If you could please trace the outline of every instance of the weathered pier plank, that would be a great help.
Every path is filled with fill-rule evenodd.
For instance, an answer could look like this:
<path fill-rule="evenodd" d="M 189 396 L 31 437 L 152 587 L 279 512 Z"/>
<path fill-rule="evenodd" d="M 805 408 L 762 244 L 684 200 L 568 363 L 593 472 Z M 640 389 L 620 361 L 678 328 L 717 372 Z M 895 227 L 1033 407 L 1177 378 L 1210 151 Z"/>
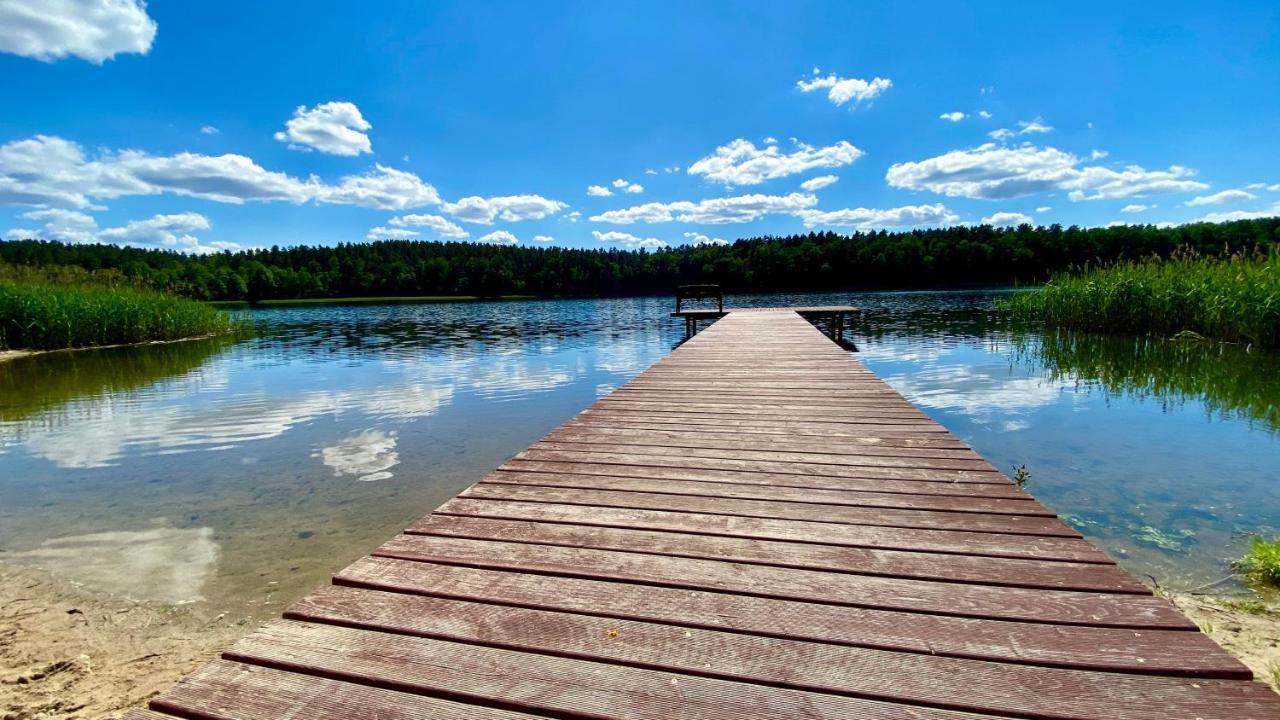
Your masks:
<path fill-rule="evenodd" d="M 960 441 L 886 385 L 794 311 L 732 311 L 641 374 L 333 578 L 334 586 L 320 589 L 155 700 L 132 718 L 557 718 L 1259 718 L 1280 716 L 1280 699 L 1177 612 Z"/>

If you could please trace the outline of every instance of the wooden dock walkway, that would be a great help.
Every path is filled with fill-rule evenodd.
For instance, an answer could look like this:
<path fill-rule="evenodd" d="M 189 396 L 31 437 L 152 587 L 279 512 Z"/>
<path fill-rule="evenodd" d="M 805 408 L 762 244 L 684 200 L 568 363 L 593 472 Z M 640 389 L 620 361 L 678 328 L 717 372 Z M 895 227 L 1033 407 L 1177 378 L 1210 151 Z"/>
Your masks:
<path fill-rule="evenodd" d="M 333 581 L 190 676 L 129 718 L 338 718 L 920 718 L 1277 718 L 1280 699 L 1178 612 L 794 312 L 788 311 L 734 311 L 377 550 L 338 573 Z"/>

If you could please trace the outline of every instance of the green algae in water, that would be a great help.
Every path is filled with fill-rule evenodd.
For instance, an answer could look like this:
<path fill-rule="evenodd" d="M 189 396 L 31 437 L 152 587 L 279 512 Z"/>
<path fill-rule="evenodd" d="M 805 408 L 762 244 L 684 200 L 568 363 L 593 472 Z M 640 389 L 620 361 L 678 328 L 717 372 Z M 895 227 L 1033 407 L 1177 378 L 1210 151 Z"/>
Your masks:
<path fill-rule="evenodd" d="M 1167 533 L 1157 528 L 1144 524 L 1134 535 L 1135 540 L 1140 543 L 1156 547 L 1164 551 L 1172 553 L 1184 553 L 1188 545 L 1197 542 L 1194 531 L 1184 529 L 1171 533 Z"/>

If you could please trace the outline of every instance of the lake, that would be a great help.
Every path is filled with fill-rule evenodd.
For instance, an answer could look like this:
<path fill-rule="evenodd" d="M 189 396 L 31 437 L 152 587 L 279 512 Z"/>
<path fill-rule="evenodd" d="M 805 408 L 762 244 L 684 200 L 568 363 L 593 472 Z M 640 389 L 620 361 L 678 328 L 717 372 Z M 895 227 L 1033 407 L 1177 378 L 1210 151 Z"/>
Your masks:
<path fill-rule="evenodd" d="M 93 590 L 259 618 L 272 614 L 667 353 L 681 340 L 683 323 L 669 318 L 669 298 L 291 307 L 250 311 L 260 333 L 252 339 L 39 355 L 0 364 L 0 561 L 36 566 Z M 1280 533 L 1280 357 L 1235 346 L 1041 332 L 1004 326 L 988 312 L 999 291 L 733 296 L 731 305 L 854 304 L 867 311 L 851 332 L 861 361 L 1006 473 L 1025 464 L 1033 493 L 1134 572 L 1183 589 L 1222 578 L 1249 533 Z"/>

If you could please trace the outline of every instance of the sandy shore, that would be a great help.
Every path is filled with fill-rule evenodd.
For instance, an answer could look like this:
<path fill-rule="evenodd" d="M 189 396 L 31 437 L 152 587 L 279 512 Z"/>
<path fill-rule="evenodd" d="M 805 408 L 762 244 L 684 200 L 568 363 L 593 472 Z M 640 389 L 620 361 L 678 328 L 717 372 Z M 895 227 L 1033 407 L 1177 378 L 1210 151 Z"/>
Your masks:
<path fill-rule="evenodd" d="M 1268 684 L 1280 693 L 1280 606 L 1265 603 L 1256 597 L 1244 596 L 1225 597 L 1171 593 L 1162 593 L 1172 601 L 1206 633 L 1221 646 L 1252 670 L 1256 679 Z"/>
<path fill-rule="evenodd" d="M 197 610 L 136 603 L 93 596 L 36 571 L 0 563 L 0 718 L 7 720 L 61 720 L 120 717 L 126 709 L 141 704 L 251 630 L 258 622 L 247 618 L 203 617 Z"/>
<path fill-rule="evenodd" d="M 64 720 L 120 717 L 126 709 L 142 704 L 258 625 L 263 618 L 204 616 L 199 609 L 136 603 L 88 594 L 70 585 L 34 571 L 0 563 L 0 717 L 4 720 Z M 1198 595 L 1164 593 L 1221 645 L 1253 670 L 1256 677 L 1280 691 L 1280 607 L 1265 607 L 1257 601 Z"/>

